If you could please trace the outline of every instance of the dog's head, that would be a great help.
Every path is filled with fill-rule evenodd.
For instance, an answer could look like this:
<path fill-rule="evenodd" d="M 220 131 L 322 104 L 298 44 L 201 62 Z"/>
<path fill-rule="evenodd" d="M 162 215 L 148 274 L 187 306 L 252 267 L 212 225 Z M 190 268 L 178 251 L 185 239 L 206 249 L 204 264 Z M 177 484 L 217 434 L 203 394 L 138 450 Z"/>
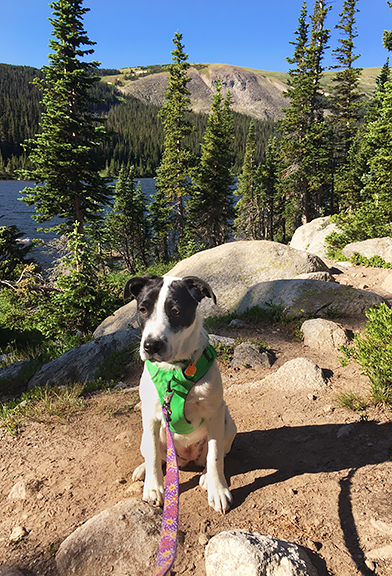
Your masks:
<path fill-rule="evenodd" d="M 142 360 L 172 363 L 187 359 L 198 347 L 202 321 L 197 311 L 198 304 L 205 297 L 212 298 L 216 304 L 216 297 L 208 283 L 195 276 L 188 276 L 183 278 L 169 277 L 160 277 L 153 275 L 147 275 L 128 279 L 124 289 L 124 299 L 134 295 L 137 301 L 138 318 L 142 333 L 140 352 Z"/>

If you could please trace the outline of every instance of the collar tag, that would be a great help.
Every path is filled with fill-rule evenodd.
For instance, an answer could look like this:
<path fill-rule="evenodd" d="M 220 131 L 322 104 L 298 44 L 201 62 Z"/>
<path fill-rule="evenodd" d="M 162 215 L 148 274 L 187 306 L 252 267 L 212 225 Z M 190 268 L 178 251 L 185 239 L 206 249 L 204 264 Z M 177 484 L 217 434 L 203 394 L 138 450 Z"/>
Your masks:
<path fill-rule="evenodd" d="M 197 370 L 196 365 L 193 363 L 189 363 L 186 369 L 185 370 L 185 376 L 190 377 L 195 375 Z"/>

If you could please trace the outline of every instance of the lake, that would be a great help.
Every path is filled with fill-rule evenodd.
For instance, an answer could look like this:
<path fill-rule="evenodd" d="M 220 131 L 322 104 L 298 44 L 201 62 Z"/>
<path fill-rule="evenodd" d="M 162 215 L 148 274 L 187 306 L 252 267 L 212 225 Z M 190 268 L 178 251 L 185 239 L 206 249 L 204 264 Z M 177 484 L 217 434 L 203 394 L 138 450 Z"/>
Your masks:
<path fill-rule="evenodd" d="M 36 227 L 47 228 L 60 221 L 57 219 L 53 219 L 50 224 L 39 224 L 31 218 L 35 213 L 35 206 L 30 207 L 20 200 L 22 197 L 21 191 L 25 188 L 34 186 L 33 182 L 15 180 L 11 181 L 4 180 L 0 180 L 0 217 L 0 226 L 7 226 L 16 225 L 23 234 L 23 238 L 27 241 L 35 238 L 47 241 L 59 237 L 53 233 L 37 232 Z M 52 266 L 52 258 L 41 248 L 35 247 L 32 252 L 33 257 L 45 268 Z M 147 199 L 155 192 L 155 180 L 151 178 L 140 179 L 143 193 Z"/>

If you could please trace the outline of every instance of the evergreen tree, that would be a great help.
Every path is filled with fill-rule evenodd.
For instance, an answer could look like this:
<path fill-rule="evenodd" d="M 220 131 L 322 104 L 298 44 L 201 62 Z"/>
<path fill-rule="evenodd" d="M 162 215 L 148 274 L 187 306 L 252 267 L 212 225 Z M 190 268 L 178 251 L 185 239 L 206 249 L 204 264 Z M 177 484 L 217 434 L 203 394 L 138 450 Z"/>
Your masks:
<path fill-rule="evenodd" d="M 150 206 L 150 210 L 155 242 L 159 247 L 163 256 L 167 260 L 171 250 L 176 249 L 184 233 L 185 223 L 185 199 L 189 195 L 191 183 L 190 179 L 193 160 L 192 154 L 184 142 L 185 138 L 192 130 L 192 126 L 186 118 L 186 114 L 189 110 L 190 98 L 190 93 L 187 86 L 191 78 L 186 74 L 189 67 L 188 55 L 184 53 L 184 46 L 181 42 L 183 36 L 177 31 L 173 40 L 175 47 L 172 53 L 173 64 L 166 67 L 169 73 L 169 81 L 168 88 L 165 94 L 166 101 L 160 113 L 164 128 L 164 150 L 162 160 L 156 174 L 156 188 L 157 192 Z"/>
<path fill-rule="evenodd" d="M 346 172 L 346 179 L 350 178 L 354 174 L 357 188 L 348 211 L 339 214 L 339 225 L 343 232 L 331 234 L 327 241 L 335 248 L 340 248 L 350 242 L 354 242 L 377 237 L 388 236 L 392 235 L 392 183 L 391 179 L 392 165 L 392 84 L 389 80 L 389 67 L 385 65 L 377 83 L 377 89 L 373 105 L 371 106 L 368 120 L 350 149 L 348 166 L 352 169 Z M 392 44 L 389 40 L 392 36 L 392 32 L 384 32 L 384 44 L 387 49 L 392 50 Z M 355 146 L 357 149 L 360 162 L 355 164 Z M 392 3 L 389 4 L 392 10 Z"/>
<path fill-rule="evenodd" d="M 53 27 L 53 37 L 49 45 L 53 52 L 49 56 L 50 65 L 43 67 L 43 78 L 36 81 L 43 93 L 44 111 L 42 115 L 39 134 L 27 144 L 30 149 L 30 159 L 34 166 L 33 170 L 24 172 L 22 176 L 40 183 L 34 188 L 26 188 L 24 201 L 29 205 L 35 205 L 37 222 L 45 222 L 57 216 L 64 220 L 61 224 L 52 228 L 70 233 L 73 229 L 76 222 L 78 234 L 83 234 L 85 222 L 97 220 L 100 216 L 99 210 L 109 199 L 109 193 L 105 181 L 99 174 L 99 166 L 93 151 L 105 139 L 105 131 L 89 108 L 91 90 L 98 78 L 92 75 L 98 66 L 97 62 L 86 63 L 83 58 L 93 53 L 93 48 L 83 49 L 94 44 L 87 36 L 82 23 L 83 16 L 89 9 L 82 7 L 82 0 L 60 0 L 50 4 L 54 17 L 50 20 Z"/>
<path fill-rule="evenodd" d="M 150 235 L 146 217 L 147 210 L 140 182 L 136 185 L 135 178 L 135 168 L 131 167 L 128 171 L 123 165 L 120 171 L 113 198 L 114 204 L 112 211 L 106 216 L 106 226 L 108 237 L 108 244 L 112 251 L 120 253 L 127 268 L 131 273 L 135 274 L 137 270 L 137 265 L 140 264 L 147 266 L 147 256 L 148 244 Z"/>
<path fill-rule="evenodd" d="M 269 140 L 264 161 L 260 164 L 258 178 L 260 182 L 260 194 L 262 201 L 262 219 L 264 223 L 264 229 L 263 238 L 274 241 L 278 233 L 278 229 L 282 229 L 284 222 L 284 207 L 280 200 L 280 179 L 279 156 L 279 150 L 276 137 L 274 137 Z M 279 239 L 282 239 L 283 234 L 282 232 Z"/>
<path fill-rule="evenodd" d="M 237 191 L 237 195 L 241 197 L 236 206 L 236 211 L 235 228 L 238 236 L 251 240 L 258 240 L 263 238 L 263 233 L 262 208 L 260 200 L 260 184 L 258 174 L 258 166 L 255 161 L 255 132 L 253 118 L 250 123 L 242 171 L 239 177 Z"/>
<path fill-rule="evenodd" d="M 355 21 L 355 14 L 360 11 L 356 8 L 357 0 L 344 0 L 343 10 L 340 15 L 340 22 L 334 27 L 342 32 L 343 37 L 339 39 L 340 46 L 332 53 L 339 64 L 335 67 L 340 69 L 333 79 L 334 85 L 332 91 L 332 115 L 330 119 L 334 134 L 334 154 L 335 158 L 334 165 L 338 166 L 345 162 L 348 152 L 358 128 L 358 122 L 360 117 L 361 97 L 358 87 L 362 69 L 353 67 L 354 62 L 361 56 L 354 54 L 354 41 L 357 36 Z"/>
<path fill-rule="evenodd" d="M 292 215 L 291 232 L 302 223 L 306 223 L 321 212 L 325 201 L 325 193 L 330 176 L 328 171 L 329 157 L 328 132 L 324 116 L 324 99 L 321 87 L 323 69 L 322 62 L 330 32 L 323 27 L 328 10 L 323 0 L 316 0 L 310 21 L 311 32 L 309 37 L 309 25 L 307 21 L 307 12 L 306 1 L 302 7 L 296 32 L 297 40 L 291 43 L 295 46 L 293 58 L 286 58 L 290 64 L 295 64 L 295 68 L 290 68 L 287 95 L 290 99 L 290 106 L 286 109 L 284 117 L 280 124 L 282 135 L 281 147 L 282 155 L 282 170 L 283 190 L 286 197 L 286 205 L 290 204 Z"/>
<path fill-rule="evenodd" d="M 201 247 L 208 248 L 224 243 L 228 238 L 232 220 L 234 216 L 233 199 L 233 177 L 231 173 L 233 132 L 233 117 L 230 109 L 231 101 L 230 90 L 224 101 L 221 82 L 218 80 L 204 137 L 200 164 L 194 179 L 195 184 L 189 204 L 189 210 L 187 226 L 189 233 Z"/>

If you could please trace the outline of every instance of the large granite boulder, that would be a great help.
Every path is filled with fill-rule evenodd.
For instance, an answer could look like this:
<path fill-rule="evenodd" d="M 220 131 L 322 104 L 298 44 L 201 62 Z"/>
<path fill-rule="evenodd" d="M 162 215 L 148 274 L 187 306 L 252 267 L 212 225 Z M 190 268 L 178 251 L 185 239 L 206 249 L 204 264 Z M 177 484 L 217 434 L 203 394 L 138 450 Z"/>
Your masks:
<path fill-rule="evenodd" d="M 349 244 L 344 247 L 342 251 L 343 255 L 350 259 L 355 253 L 361 254 L 360 255 L 369 259 L 375 256 L 379 256 L 386 262 L 392 263 L 392 237 L 385 237 L 383 238 L 375 238 Z"/>
<path fill-rule="evenodd" d="M 244 530 L 233 530 L 229 532 L 222 532 L 213 537 L 208 544 L 205 554 L 207 576 L 317 576 L 317 572 L 306 553 L 299 547 L 293 543 L 268 536 L 255 532 L 248 532 Z"/>
<path fill-rule="evenodd" d="M 361 314 L 372 305 L 380 303 L 383 299 L 377 295 L 345 286 L 311 278 L 315 272 L 328 272 L 328 268 L 320 258 L 314 255 L 279 243 L 267 241 L 240 241 L 226 244 L 200 252 L 178 263 L 167 275 L 176 276 L 196 275 L 209 282 L 217 298 L 217 306 L 207 297 L 201 303 L 200 308 L 204 317 L 235 312 L 240 313 L 254 306 L 278 306 L 289 315 L 301 316 L 306 314 L 319 315 L 332 311 L 344 315 L 352 315 Z M 119 330 L 126 330 L 136 322 L 136 302 L 132 301 L 108 318 L 96 329 L 94 336 L 98 337 Z"/>
<path fill-rule="evenodd" d="M 303 250 L 316 255 L 323 259 L 327 258 L 326 254 L 327 246 L 325 239 L 329 234 L 337 229 L 336 224 L 332 223 L 329 216 L 314 219 L 314 220 L 297 228 L 290 243 L 290 246 L 299 250 Z"/>
<path fill-rule="evenodd" d="M 153 507 L 142 501 L 130 500 L 118 504 L 113 507 L 103 511 L 75 530 L 61 545 L 56 556 L 57 569 L 60 576 L 123 576 L 128 573 L 137 576 L 145 576 L 154 574 L 156 560 L 159 543 L 162 513 L 161 509 Z"/>
<path fill-rule="evenodd" d="M 117 332 L 103 336 L 88 343 L 72 349 L 41 367 L 29 381 L 28 388 L 30 389 L 36 386 L 55 385 L 59 385 L 65 383 L 79 382 L 84 383 L 93 380 L 95 374 L 102 363 L 110 358 L 114 352 L 123 350 L 132 344 L 140 340 L 139 330 L 122 330 Z"/>

